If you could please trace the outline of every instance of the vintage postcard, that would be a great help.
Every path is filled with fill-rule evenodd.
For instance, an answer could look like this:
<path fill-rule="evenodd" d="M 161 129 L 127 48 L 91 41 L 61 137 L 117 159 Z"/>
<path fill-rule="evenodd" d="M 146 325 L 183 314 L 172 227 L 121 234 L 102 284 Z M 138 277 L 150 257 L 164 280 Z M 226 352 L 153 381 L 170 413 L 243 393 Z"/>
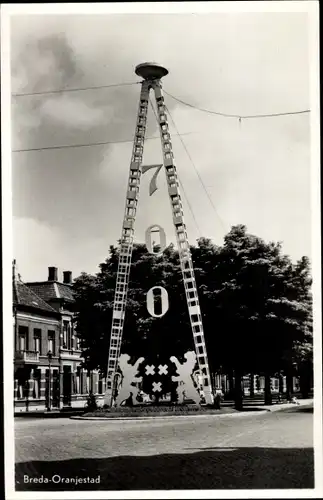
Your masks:
<path fill-rule="evenodd" d="M 1 29 L 2 70 L 3 230 L 6 500 L 136 498 L 311 498 L 322 496 L 322 373 L 320 231 L 318 2 L 196 2 L 10 5 L 2 6 Z"/>

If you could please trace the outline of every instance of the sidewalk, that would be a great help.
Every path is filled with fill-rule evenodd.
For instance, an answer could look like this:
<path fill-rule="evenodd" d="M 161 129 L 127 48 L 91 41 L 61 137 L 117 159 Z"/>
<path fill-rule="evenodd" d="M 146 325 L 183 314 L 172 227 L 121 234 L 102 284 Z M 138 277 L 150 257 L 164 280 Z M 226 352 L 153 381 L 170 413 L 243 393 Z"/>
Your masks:
<path fill-rule="evenodd" d="M 266 410 L 267 411 L 271 411 L 271 412 L 283 410 L 301 406 L 309 406 L 313 405 L 313 398 L 309 399 L 303 399 L 297 400 L 298 404 L 292 403 L 276 403 L 272 405 L 264 405 L 260 407 L 256 407 L 258 408 L 262 408 Z M 247 409 L 247 404 L 246 407 Z"/>

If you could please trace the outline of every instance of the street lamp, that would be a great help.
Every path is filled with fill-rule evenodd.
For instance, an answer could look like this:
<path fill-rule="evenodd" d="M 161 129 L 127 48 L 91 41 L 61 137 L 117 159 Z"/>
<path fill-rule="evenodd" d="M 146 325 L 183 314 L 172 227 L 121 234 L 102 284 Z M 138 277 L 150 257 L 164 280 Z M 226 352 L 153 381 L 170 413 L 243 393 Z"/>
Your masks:
<path fill-rule="evenodd" d="M 51 411 L 51 362 L 53 355 L 50 349 L 47 354 L 49 371 L 48 380 L 48 395 L 47 410 L 50 411 Z"/>

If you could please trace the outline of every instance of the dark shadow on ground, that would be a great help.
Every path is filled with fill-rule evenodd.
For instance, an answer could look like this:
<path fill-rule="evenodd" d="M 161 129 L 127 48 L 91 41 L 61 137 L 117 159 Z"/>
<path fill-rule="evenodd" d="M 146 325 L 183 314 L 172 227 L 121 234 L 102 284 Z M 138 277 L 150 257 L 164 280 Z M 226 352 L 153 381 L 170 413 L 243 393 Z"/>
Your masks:
<path fill-rule="evenodd" d="M 306 406 L 302 407 L 296 406 L 297 407 L 287 408 L 285 411 L 289 413 L 301 412 L 304 413 L 312 413 L 312 415 L 314 411 L 313 406 Z"/>
<path fill-rule="evenodd" d="M 248 406 L 246 406 L 242 408 L 241 412 L 264 412 L 269 411 L 265 408 L 257 407 Z"/>
<path fill-rule="evenodd" d="M 214 448 L 179 454 L 167 454 L 151 456 L 121 456 L 93 459 L 84 458 L 59 461 L 33 461 L 16 464 L 16 491 L 37 490 L 57 491 L 66 490 L 122 490 L 215 489 L 314 488 L 314 460 L 312 448 L 254 448 Z M 24 482 L 24 476 L 52 479 L 55 474 L 63 478 L 87 477 L 94 478 L 100 476 L 100 484 L 73 484 L 48 482 L 40 484 L 28 483 Z"/>

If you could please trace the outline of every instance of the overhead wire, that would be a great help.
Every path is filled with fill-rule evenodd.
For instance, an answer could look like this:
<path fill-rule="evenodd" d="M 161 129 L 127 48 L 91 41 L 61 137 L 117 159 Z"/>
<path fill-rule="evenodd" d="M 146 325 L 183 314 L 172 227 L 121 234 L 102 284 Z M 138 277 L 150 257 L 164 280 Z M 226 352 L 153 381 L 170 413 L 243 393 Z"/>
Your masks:
<path fill-rule="evenodd" d="M 132 143 L 134 139 L 131 139 L 115 141 L 108 141 L 92 143 L 77 144 L 69 145 L 46 146 L 37 148 L 33 148 L 19 149 L 12 150 L 12 153 L 17 153 L 37 151 L 48 150 L 54 150 L 74 148 L 89 147 L 105 145 L 114 144 L 128 143 Z M 159 138 L 159 136 L 147 137 L 146 140 L 154 140 Z M 188 132 L 181 135 L 188 135 L 192 133 Z"/>
<path fill-rule="evenodd" d="M 199 236 L 200 237 L 202 237 L 202 233 L 196 218 L 194 212 L 187 195 L 186 194 L 184 187 L 179 176 L 178 172 L 177 170 L 177 175 L 181 188 L 182 191 L 188 207 L 190 211 Z M 158 127 L 159 127 L 159 122 L 158 118 L 157 113 L 153 105 L 151 98 L 149 96 L 149 99 L 153 112 L 155 116 Z"/>
<path fill-rule="evenodd" d="M 241 122 L 241 119 L 246 119 L 261 118 L 274 117 L 290 115 L 296 115 L 301 114 L 310 113 L 311 109 L 306 109 L 297 111 L 283 112 L 276 113 L 260 114 L 249 115 L 235 114 L 231 114 L 220 112 L 199 107 L 174 96 L 168 92 L 163 89 L 164 93 L 173 99 L 179 102 L 184 105 L 205 113 L 216 115 L 224 117 L 233 118 L 239 119 Z"/>
<path fill-rule="evenodd" d="M 78 88 L 51 90 L 39 92 L 21 93 L 15 93 L 11 94 L 13 98 L 14 97 L 35 96 L 51 94 L 54 94 L 70 92 L 76 92 L 92 90 L 96 90 L 110 88 L 114 87 L 129 86 L 130 86 L 142 83 L 138 81 L 139 82 L 120 83 L 112 84 L 97 86 L 90 87 Z"/>
<path fill-rule="evenodd" d="M 168 108 L 165 103 L 165 108 L 170 117 L 170 118 L 177 133 L 183 146 L 190 161 L 196 173 L 205 193 L 215 213 L 221 224 L 223 229 L 225 230 L 225 227 L 223 222 L 215 207 L 215 206 L 208 192 L 201 176 L 195 164 L 181 135 L 178 130 L 175 122 Z"/>

